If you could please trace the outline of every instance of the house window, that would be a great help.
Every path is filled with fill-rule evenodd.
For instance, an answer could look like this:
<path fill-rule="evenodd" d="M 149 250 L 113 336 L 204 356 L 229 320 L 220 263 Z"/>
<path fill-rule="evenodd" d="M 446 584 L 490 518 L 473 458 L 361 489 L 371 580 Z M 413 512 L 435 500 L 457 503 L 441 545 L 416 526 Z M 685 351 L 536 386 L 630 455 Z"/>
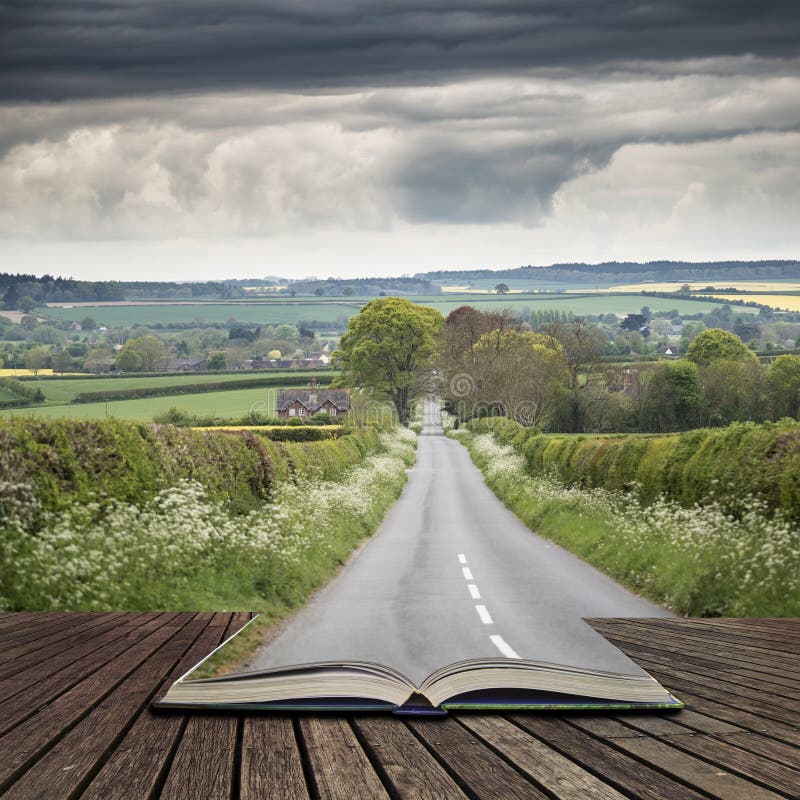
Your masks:
<path fill-rule="evenodd" d="M 329 411 L 329 415 L 332 416 L 332 417 L 337 415 L 337 409 L 335 408 L 331 408 Z"/>
<path fill-rule="evenodd" d="M 293 407 L 292 406 L 289 410 L 289 416 L 295 416 L 296 412 L 296 409 Z"/>
<path fill-rule="evenodd" d="M 299 416 L 305 416 L 306 409 L 303 407 L 302 406 L 299 410 Z"/>

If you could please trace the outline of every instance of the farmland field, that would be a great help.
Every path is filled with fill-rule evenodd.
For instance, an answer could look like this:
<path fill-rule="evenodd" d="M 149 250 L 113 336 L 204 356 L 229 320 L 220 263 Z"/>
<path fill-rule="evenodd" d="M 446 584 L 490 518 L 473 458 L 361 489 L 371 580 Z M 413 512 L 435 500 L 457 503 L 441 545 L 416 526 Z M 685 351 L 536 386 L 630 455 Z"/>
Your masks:
<path fill-rule="evenodd" d="M 161 397 L 93 403 L 50 405 L 0 411 L 0 417 L 17 417 L 24 416 L 54 418 L 103 418 L 107 416 L 123 419 L 149 420 L 173 406 L 178 406 L 200 416 L 231 418 L 243 417 L 252 410 L 264 414 L 274 413 L 277 389 L 270 387 L 223 391 L 198 394 L 181 394 Z"/>
<path fill-rule="evenodd" d="M 158 303 L 135 305 L 128 304 L 47 308 L 46 314 L 54 319 L 75 321 L 90 316 L 101 324 L 113 327 L 121 326 L 200 322 L 209 323 L 223 323 L 232 318 L 241 322 L 261 324 L 297 323 L 302 320 L 332 322 L 351 318 L 370 298 L 351 298 L 346 301 L 334 300 L 317 300 L 299 301 L 295 299 L 233 302 L 229 303 L 204 302 L 178 304 Z M 480 294 L 453 293 L 445 295 L 411 296 L 412 301 L 437 308 L 445 315 L 460 305 L 468 304 L 481 309 L 511 308 L 520 311 L 524 309 L 555 309 L 576 314 L 625 313 L 637 312 L 645 304 L 654 311 L 676 309 L 681 313 L 691 314 L 710 311 L 717 305 L 712 302 L 673 298 L 644 297 L 638 294 L 604 294 L 593 296 L 565 293 L 500 296 L 492 293 Z"/>
<path fill-rule="evenodd" d="M 721 299 L 739 299 L 748 302 L 752 301 L 776 309 L 794 311 L 800 311 L 800 295 L 796 294 L 724 294 L 714 293 L 710 295 Z"/>
<path fill-rule="evenodd" d="M 722 278 L 699 281 L 681 281 L 640 283 L 620 285 L 615 285 L 606 290 L 600 291 L 616 292 L 647 291 L 672 292 L 687 284 L 692 292 L 701 292 L 706 286 L 713 285 L 719 289 L 728 288 L 749 292 L 800 292 L 800 283 L 795 280 L 779 281 L 752 281 L 732 280 Z"/>
<path fill-rule="evenodd" d="M 124 390 L 209 383 L 225 383 L 233 381 L 260 380 L 266 377 L 289 378 L 294 382 L 305 377 L 309 381 L 312 374 L 316 375 L 321 384 L 326 384 L 332 379 L 332 373 L 326 372 L 309 373 L 298 371 L 275 371 L 274 373 L 261 371 L 252 373 L 242 372 L 227 374 L 204 374 L 200 375 L 172 374 L 153 377 L 133 376 L 106 378 L 89 377 L 64 380 L 55 379 L 38 381 L 35 385 L 43 391 L 48 402 L 70 402 L 77 394 L 91 392 Z"/>

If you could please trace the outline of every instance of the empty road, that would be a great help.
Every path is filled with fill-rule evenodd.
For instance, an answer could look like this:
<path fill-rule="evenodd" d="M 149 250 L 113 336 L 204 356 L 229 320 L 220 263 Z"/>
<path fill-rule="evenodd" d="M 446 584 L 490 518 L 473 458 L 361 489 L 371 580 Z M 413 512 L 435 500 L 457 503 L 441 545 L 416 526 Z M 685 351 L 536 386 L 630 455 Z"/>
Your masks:
<path fill-rule="evenodd" d="M 639 597 L 573 555 L 532 532 L 494 496 L 463 445 L 442 435 L 438 406 L 428 402 L 415 465 L 399 501 L 392 507 L 380 528 L 339 573 L 251 662 L 252 669 L 336 659 L 376 661 L 398 669 L 417 683 L 441 665 L 466 658 L 508 656 L 637 673 L 635 665 L 581 620 L 585 617 L 670 616 L 669 611 Z"/>

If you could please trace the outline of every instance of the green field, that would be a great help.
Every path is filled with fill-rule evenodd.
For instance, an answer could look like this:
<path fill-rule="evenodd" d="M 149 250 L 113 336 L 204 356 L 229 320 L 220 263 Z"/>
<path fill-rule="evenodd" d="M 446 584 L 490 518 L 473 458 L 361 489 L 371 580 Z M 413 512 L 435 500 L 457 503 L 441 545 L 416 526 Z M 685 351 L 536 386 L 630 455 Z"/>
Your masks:
<path fill-rule="evenodd" d="M 302 300 L 294 299 L 247 301 L 223 303 L 198 303 L 182 305 L 163 303 L 150 304 L 61 308 L 48 308 L 45 313 L 53 319 L 75 321 L 90 316 L 98 322 L 111 327 L 196 322 L 221 324 L 233 318 L 241 322 L 263 324 L 296 323 L 302 320 L 329 322 L 351 318 L 370 298 L 362 298 L 343 300 Z M 445 295 L 411 296 L 412 301 L 435 307 L 445 315 L 459 306 L 467 304 L 483 310 L 509 308 L 519 311 L 526 309 L 555 309 L 582 315 L 637 312 L 645 304 L 654 311 L 675 309 L 684 314 L 707 312 L 719 305 L 711 302 L 672 298 L 645 297 L 637 293 L 588 295 L 563 293 L 504 296 L 453 293 Z"/>
<path fill-rule="evenodd" d="M 34 382 L 43 392 L 47 401 L 53 403 L 61 403 L 70 402 L 77 394 L 89 392 L 126 390 L 150 387 L 180 386 L 207 383 L 225 383 L 233 381 L 260 380 L 266 377 L 297 378 L 307 377 L 309 381 L 312 374 L 316 375 L 321 384 L 326 384 L 333 378 L 330 373 L 315 373 L 295 371 L 276 371 L 274 373 L 261 371 L 252 373 L 214 374 L 195 375 L 175 373 L 154 377 L 133 376 L 105 378 L 44 379 Z M 7 399 L 18 399 L 13 396 Z M 32 381 L 27 385 L 34 385 Z"/>
<path fill-rule="evenodd" d="M 0 416 L 7 417 L 25 416 L 55 418 L 95 418 L 114 417 L 122 419 L 152 420 L 154 416 L 167 410 L 172 406 L 177 406 L 203 417 L 238 418 L 246 415 L 253 410 L 265 415 L 274 413 L 277 390 L 271 387 L 223 391 L 198 394 L 190 394 L 96 403 L 50 405 L 0 411 Z"/>

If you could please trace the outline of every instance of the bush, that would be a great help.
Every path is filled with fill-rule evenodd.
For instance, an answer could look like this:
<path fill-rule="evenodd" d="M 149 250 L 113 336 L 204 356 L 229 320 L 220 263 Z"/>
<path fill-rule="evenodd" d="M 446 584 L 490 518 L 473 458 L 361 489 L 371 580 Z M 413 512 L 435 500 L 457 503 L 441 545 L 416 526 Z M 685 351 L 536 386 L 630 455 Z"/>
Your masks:
<path fill-rule="evenodd" d="M 18 397 L 20 399 L 0 402 L 0 407 L 18 407 L 38 402 L 45 402 L 45 397 L 41 389 L 37 386 L 30 386 L 19 380 L 10 377 L 0 378 L 0 387 L 10 393 Z"/>
<path fill-rule="evenodd" d="M 677 434 L 581 435 L 543 435 L 504 418 L 485 418 L 469 422 L 470 430 L 477 433 L 493 433 L 501 443 L 510 445 L 525 458 L 527 468 L 533 475 L 543 475 L 554 470 L 560 479 L 568 484 L 591 488 L 600 487 L 611 490 L 633 489 L 644 503 L 649 503 L 662 494 L 686 507 L 713 499 L 726 504 L 735 514 L 741 497 L 750 496 L 773 512 L 780 510 L 790 519 L 800 520 L 800 424 L 792 420 L 783 420 L 776 423 L 736 423 L 725 428 L 699 429 Z"/>

